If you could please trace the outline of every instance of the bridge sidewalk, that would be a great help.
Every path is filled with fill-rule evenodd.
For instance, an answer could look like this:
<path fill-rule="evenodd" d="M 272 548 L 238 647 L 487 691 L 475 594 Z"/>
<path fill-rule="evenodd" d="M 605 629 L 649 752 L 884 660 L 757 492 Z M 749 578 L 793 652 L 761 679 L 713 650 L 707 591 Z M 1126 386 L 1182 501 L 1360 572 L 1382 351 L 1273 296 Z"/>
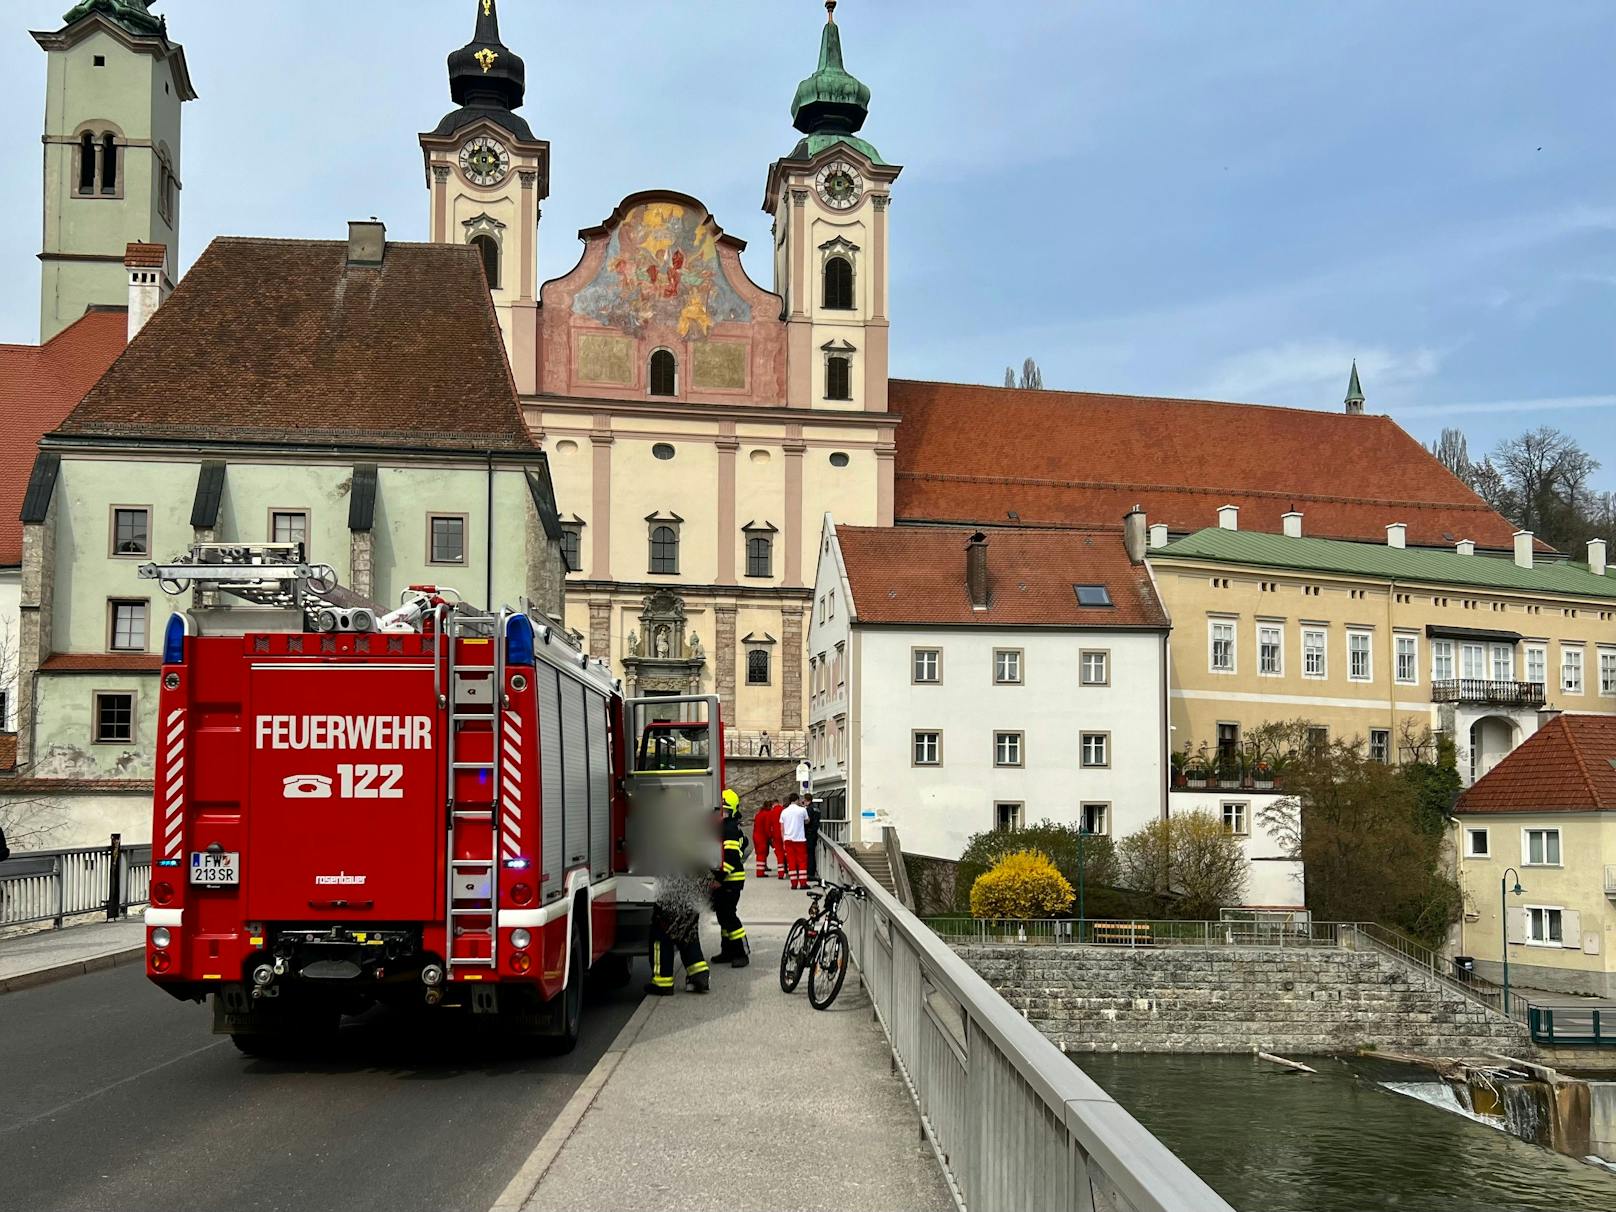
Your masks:
<path fill-rule="evenodd" d="M 518 1177 L 527 1199 L 501 1205 L 533 1212 L 616 1212 L 706 1208 L 745 1210 L 799 1209 L 832 1212 L 954 1208 L 935 1159 L 919 1135 L 917 1113 L 900 1080 L 890 1073 L 889 1051 L 854 969 L 832 1009 L 816 1013 L 807 1002 L 806 981 L 789 997 L 778 988 L 778 959 L 790 923 L 805 911 L 806 896 L 775 879 L 760 880 L 750 876 L 740 907 L 752 945 L 752 963 L 747 969 L 714 968 L 712 993 L 704 997 L 679 991 L 673 998 L 648 998 L 584 1089 L 587 1108 L 570 1129 L 560 1122 Z M 716 951 L 716 930 L 709 921 L 703 935 Z"/>
<path fill-rule="evenodd" d="M 0 994 L 124 963 L 139 961 L 143 957 L 145 944 L 144 923 L 139 916 L 112 922 L 98 922 L 0 937 Z"/>

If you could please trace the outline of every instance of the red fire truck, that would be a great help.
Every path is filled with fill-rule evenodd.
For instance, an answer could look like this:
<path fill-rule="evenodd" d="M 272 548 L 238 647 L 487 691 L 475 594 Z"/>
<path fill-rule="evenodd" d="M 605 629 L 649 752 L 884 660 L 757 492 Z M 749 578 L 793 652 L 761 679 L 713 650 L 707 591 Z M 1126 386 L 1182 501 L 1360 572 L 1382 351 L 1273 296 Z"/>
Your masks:
<path fill-rule="evenodd" d="M 158 705 L 151 898 L 147 916 L 147 975 L 178 999 L 214 998 L 214 1028 L 251 1054 L 336 1028 L 339 1019 L 375 1004 L 470 1012 L 568 1048 L 577 1040 L 586 973 L 623 979 L 628 957 L 643 948 L 654 882 L 669 837 L 685 839 L 684 861 L 716 862 L 715 812 L 723 786 L 722 725 L 714 697 L 625 700 L 606 666 L 580 653 L 564 630 L 521 611 L 469 610 L 450 590 L 413 586 L 400 609 L 382 615 L 341 588 L 329 567 L 307 563 L 299 544 L 197 545 L 186 559 L 139 570 L 171 593 L 196 595 L 167 625 Z"/>

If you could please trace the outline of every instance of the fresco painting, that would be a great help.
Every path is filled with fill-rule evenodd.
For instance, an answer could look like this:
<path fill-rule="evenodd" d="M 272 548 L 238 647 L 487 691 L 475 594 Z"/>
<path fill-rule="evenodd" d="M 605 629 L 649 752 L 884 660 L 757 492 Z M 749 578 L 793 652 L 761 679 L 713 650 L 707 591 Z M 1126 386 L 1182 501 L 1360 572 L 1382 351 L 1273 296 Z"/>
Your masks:
<path fill-rule="evenodd" d="M 700 213 L 675 203 L 657 202 L 634 207 L 611 234 L 604 262 L 593 281 L 573 298 L 574 313 L 638 336 L 651 327 L 675 328 L 681 337 L 706 336 L 717 323 L 751 321 L 751 307 L 733 289 L 722 271 L 714 225 Z"/>

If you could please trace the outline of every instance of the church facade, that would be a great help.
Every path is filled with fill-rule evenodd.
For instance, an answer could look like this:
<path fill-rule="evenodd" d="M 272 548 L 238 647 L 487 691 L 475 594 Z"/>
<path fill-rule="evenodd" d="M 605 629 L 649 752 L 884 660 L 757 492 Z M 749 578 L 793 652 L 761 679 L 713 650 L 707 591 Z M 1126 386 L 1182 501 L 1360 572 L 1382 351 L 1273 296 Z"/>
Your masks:
<path fill-rule="evenodd" d="M 768 732 L 777 751 L 805 729 L 805 631 L 823 514 L 863 526 L 892 524 L 895 417 L 888 410 L 888 219 L 892 187 L 900 172 L 861 136 L 871 91 L 846 71 L 832 3 L 816 70 L 800 84 L 790 110 L 800 138 L 765 174 L 763 209 L 773 217 L 772 284 L 753 283 L 739 259 L 744 247 L 697 198 L 653 189 L 622 199 L 597 226 L 582 230 L 583 256 L 569 273 L 535 288 L 539 206 L 551 186 L 548 145 L 518 112 L 526 85 L 522 60 L 500 41 L 496 0 L 476 0 L 474 40 L 450 56 L 451 93 L 458 107 L 422 138 L 433 240 L 474 244 L 482 254 L 530 429 L 550 456 L 569 559 L 567 623 L 639 693 L 717 693 L 732 735 L 749 745 Z"/>

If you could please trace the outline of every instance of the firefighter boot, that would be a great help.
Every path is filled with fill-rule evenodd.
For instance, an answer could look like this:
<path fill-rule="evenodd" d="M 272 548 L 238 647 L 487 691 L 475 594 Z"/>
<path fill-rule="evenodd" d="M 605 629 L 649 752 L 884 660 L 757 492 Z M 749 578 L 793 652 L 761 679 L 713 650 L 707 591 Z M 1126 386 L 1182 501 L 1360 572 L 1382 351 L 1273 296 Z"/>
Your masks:
<path fill-rule="evenodd" d="M 708 966 L 704 961 L 696 969 L 687 970 L 686 991 L 699 994 L 707 994 L 710 990 L 710 975 Z"/>

